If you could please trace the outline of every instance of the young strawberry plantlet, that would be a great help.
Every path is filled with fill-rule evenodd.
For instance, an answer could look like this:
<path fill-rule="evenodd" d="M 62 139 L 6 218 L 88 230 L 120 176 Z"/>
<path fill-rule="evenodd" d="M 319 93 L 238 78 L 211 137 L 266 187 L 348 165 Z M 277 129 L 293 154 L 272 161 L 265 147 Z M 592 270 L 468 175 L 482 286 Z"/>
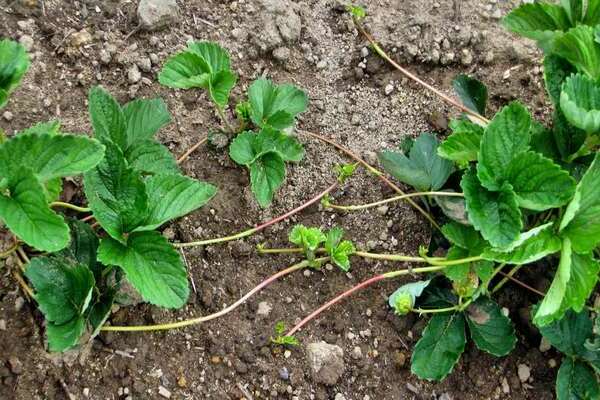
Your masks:
<path fill-rule="evenodd" d="M 276 323 L 274 328 L 275 336 L 270 339 L 272 343 L 276 345 L 287 346 L 297 346 L 301 343 L 293 336 L 288 336 L 284 335 L 286 327 L 284 321 L 280 321 Z"/>
<path fill-rule="evenodd" d="M 226 51 L 215 43 L 203 42 L 191 42 L 186 50 L 169 58 L 159 76 L 159 82 L 166 86 L 180 89 L 201 88 L 207 91 L 230 135 L 236 135 L 230 143 L 229 154 L 233 161 L 249 169 L 251 189 L 261 207 L 267 207 L 271 204 L 274 194 L 285 180 L 286 162 L 300 162 L 304 156 L 303 146 L 297 139 L 283 131 L 294 127 L 296 116 L 306 110 L 308 101 L 306 94 L 292 85 L 277 85 L 266 79 L 261 78 L 252 83 L 248 90 L 248 101 L 236 104 L 235 113 L 239 120 L 238 129 L 232 125 L 225 114 L 224 109 L 228 105 L 229 95 L 237 80 L 236 76 L 230 69 L 230 58 Z"/>

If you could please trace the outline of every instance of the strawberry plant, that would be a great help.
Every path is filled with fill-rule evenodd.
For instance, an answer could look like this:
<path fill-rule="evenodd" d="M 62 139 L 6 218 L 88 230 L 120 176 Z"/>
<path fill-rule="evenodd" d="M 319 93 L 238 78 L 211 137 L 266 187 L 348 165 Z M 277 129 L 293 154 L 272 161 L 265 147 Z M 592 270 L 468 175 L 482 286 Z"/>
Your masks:
<path fill-rule="evenodd" d="M 168 59 L 159 75 L 159 83 L 169 87 L 179 89 L 201 88 L 206 90 L 220 117 L 226 128 L 225 132 L 233 137 L 229 149 L 230 158 L 238 164 L 247 168 L 249 172 L 251 188 L 260 206 L 266 207 L 271 203 L 275 193 L 285 180 L 286 162 L 300 163 L 304 156 L 303 145 L 288 131 L 294 127 L 296 116 L 306 110 L 308 101 L 306 94 L 295 86 L 287 84 L 278 85 L 264 78 L 257 79 L 248 88 L 248 100 L 238 103 L 234 108 L 239 123 L 234 127 L 225 113 L 231 91 L 236 84 L 237 78 L 230 65 L 230 58 L 227 52 L 216 43 L 206 42 L 191 42 L 185 50 L 172 56 Z"/>
<path fill-rule="evenodd" d="M 18 43 L 8 39 L 0 40 L 0 108 L 4 107 L 8 100 L 9 95 L 13 92 L 20 83 L 22 78 L 27 71 L 30 63 L 29 58 L 23 46 Z"/>

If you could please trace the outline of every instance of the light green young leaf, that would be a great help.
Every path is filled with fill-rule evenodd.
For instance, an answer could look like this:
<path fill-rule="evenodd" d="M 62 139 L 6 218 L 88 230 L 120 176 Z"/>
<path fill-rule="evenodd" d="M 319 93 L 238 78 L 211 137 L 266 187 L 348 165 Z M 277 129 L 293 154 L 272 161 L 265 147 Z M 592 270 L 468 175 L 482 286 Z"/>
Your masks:
<path fill-rule="evenodd" d="M 578 73 L 567 78 L 563 86 L 560 99 L 561 108 L 567 120 L 576 127 L 581 129 L 589 133 L 596 133 L 600 131 L 600 86 L 591 79 Z"/>
<path fill-rule="evenodd" d="M 507 169 L 511 161 L 527 150 L 531 136 L 531 118 L 526 108 L 518 102 L 513 102 L 499 111 L 487 127 L 482 138 L 477 169 L 477 174 L 482 185 L 490 190 L 500 190 L 504 182 Z"/>
<path fill-rule="evenodd" d="M 129 166 L 140 173 L 153 175 L 160 174 L 176 174 L 180 172 L 179 168 L 175 159 L 172 154 L 165 146 L 158 142 L 150 139 L 137 142 L 128 148 L 124 155 L 128 162 Z"/>
<path fill-rule="evenodd" d="M 168 87 L 180 89 L 201 88 L 208 88 L 211 75 L 211 69 L 207 62 L 198 54 L 190 51 L 185 51 L 171 56 L 166 62 L 158 76 L 159 83 Z"/>
<path fill-rule="evenodd" d="M 596 81 L 600 76 L 600 47 L 595 40 L 595 32 L 593 27 L 585 25 L 578 25 L 556 39 L 554 50 L 555 54 L 565 59 L 590 78 Z"/>
<path fill-rule="evenodd" d="M 237 76 L 230 71 L 226 70 L 227 71 L 221 71 L 211 76 L 208 89 L 211 98 L 215 104 L 222 109 L 228 104 L 230 92 L 237 82 Z"/>
<path fill-rule="evenodd" d="M 188 44 L 188 50 L 199 55 L 206 63 L 209 69 L 210 73 L 217 73 L 226 70 L 230 70 L 230 57 L 226 50 L 221 47 L 216 43 L 212 42 L 193 42 Z"/>
<path fill-rule="evenodd" d="M 385 151 L 379 153 L 378 157 L 385 170 L 399 180 L 416 188 L 421 191 L 434 190 L 440 189 L 445 183 L 453 170 L 452 162 L 442 158 L 438 155 L 437 151 L 439 143 L 436 137 L 427 133 L 422 133 L 415 141 L 410 150 L 409 157 L 399 152 Z"/>
<path fill-rule="evenodd" d="M 467 75 L 459 74 L 453 81 L 453 88 L 464 105 L 469 109 L 481 115 L 485 115 L 488 96 L 487 87 L 480 81 Z"/>
<path fill-rule="evenodd" d="M 90 302 L 95 281 L 92 272 L 85 266 L 68 259 L 60 257 L 42 257 L 34 257 L 25 270 L 25 275 L 34 287 L 36 300 L 47 321 L 61 325 L 83 314 L 86 310 Z"/>
<path fill-rule="evenodd" d="M 473 225 L 492 246 L 500 248 L 507 247 L 516 240 L 523 226 L 523 223 L 516 196 L 510 188 L 504 188 L 498 192 L 491 192 L 481 185 L 473 169 L 464 173 L 461 183 L 461 187 L 465 195 L 466 206 L 469 218 Z"/>
<path fill-rule="evenodd" d="M 38 123 L 30 127 L 16 133 L 16 135 L 22 135 L 33 134 L 42 135 L 46 134 L 51 135 L 59 135 L 61 126 L 60 121 L 56 120 L 52 120 L 54 121 L 42 122 Z"/>
<path fill-rule="evenodd" d="M 308 103 L 307 95 L 301 90 L 292 85 L 287 84 L 277 85 L 266 79 L 260 78 L 253 82 L 248 91 L 248 96 L 251 107 L 251 117 L 253 122 L 259 127 L 270 126 L 276 129 L 284 129 L 293 125 L 296 116 L 306 110 Z"/>
<path fill-rule="evenodd" d="M 424 331 L 422 337 L 417 343 L 413 351 L 411 362 L 411 371 L 421 379 L 440 381 L 444 379 L 452 370 L 463 352 L 466 342 L 464 316 L 459 313 L 449 313 L 447 314 L 437 314 L 432 317 Z"/>
<path fill-rule="evenodd" d="M 191 212 L 203 206 L 218 192 L 216 187 L 207 183 L 198 181 L 183 175 L 160 174 L 147 178 L 146 183 L 146 191 L 148 198 L 148 203 L 149 217 L 144 221 L 143 226 L 136 227 L 135 231 L 153 230 L 173 219 L 178 218 Z"/>
<path fill-rule="evenodd" d="M 577 186 L 575 195 L 565 210 L 560 226 L 561 235 L 568 237 L 572 242 L 574 251 L 582 253 L 586 253 L 593 250 L 600 242 L 600 154 L 597 154 L 587 171 Z"/>
<path fill-rule="evenodd" d="M 519 155 L 508 164 L 505 175 L 506 180 L 510 183 L 516 195 L 520 207 L 538 211 L 542 211 L 563 206 L 572 198 L 575 192 L 576 182 L 569 173 L 549 159 L 533 151 L 529 151 Z"/>
<path fill-rule="evenodd" d="M 391 294 L 388 299 L 388 303 L 397 315 L 404 315 L 411 311 L 415 304 L 417 298 L 422 294 L 426 287 L 430 284 L 431 280 L 414 282 L 403 285 Z"/>
<path fill-rule="evenodd" d="M 152 231 L 148 232 L 136 232 L 129 235 L 126 245 L 110 238 L 102 239 L 98 252 L 98 260 L 106 265 L 115 265 L 121 267 L 125 272 L 126 278 L 139 292 L 144 300 L 155 305 L 168 308 L 181 308 L 186 302 L 189 295 L 189 290 L 187 278 L 187 272 L 179 254 L 160 233 Z"/>
<path fill-rule="evenodd" d="M 325 245 L 325 249 L 330 255 L 337 246 L 338 246 L 342 239 L 344 234 L 344 230 L 338 227 L 334 227 L 329 230 L 326 236 Z"/>
<path fill-rule="evenodd" d="M 44 188 L 30 169 L 23 167 L 19 170 L 14 172 L 7 182 L 7 188 L 11 195 L 0 193 L 0 218 L 12 232 L 30 246 L 42 251 L 52 252 L 60 250 L 69 244 L 69 229 L 62 217 L 51 210 L 48 205 Z"/>
<path fill-rule="evenodd" d="M 8 39 L 0 40 L 0 108 L 4 107 L 7 103 L 8 97 L 16 88 L 20 83 L 30 64 L 29 57 L 24 47 L 20 44 L 14 41 Z"/>
<path fill-rule="evenodd" d="M 589 254 L 580 255 L 572 251 L 571 241 L 568 239 L 564 239 L 562 248 L 561 257 L 557 271 L 553 281 L 534 317 L 534 323 L 539 326 L 544 326 L 556 320 L 561 319 L 568 310 L 572 309 L 576 312 L 580 312 L 584 307 L 586 301 L 592 292 L 598 280 L 598 272 L 600 272 L 600 264 Z"/>
<path fill-rule="evenodd" d="M 563 8 L 558 5 L 539 2 L 535 2 L 522 5 L 515 9 L 504 18 L 503 25 L 509 30 L 527 38 L 537 41 L 539 46 L 547 53 L 551 52 L 554 46 L 554 41 L 565 31 L 571 27 L 571 24 L 567 14 Z"/>
<path fill-rule="evenodd" d="M 563 359 L 563 361 L 557 375 L 556 388 L 557 400 L 590 399 L 590 400 L 600 398 L 600 388 L 598 384 L 597 378 L 592 369 L 585 363 L 579 360 L 568 357 Z"/>
<path fill-rule="evenodd" d="M 84 189 L 89 205 L 96 219 L 107 233 L 115 239 L 124 242 L 124 233 L 131 232 L 145 221 L 148 215 L 148 199 L 144 183 L 139 172 L 128 166 L 121 150 L 111 142 L 107 142 L 106 155 L 104 160 L 94 169 L 84 174 Z"/>
<path fill-rule="evenodd" d="M 353 254 L 356 250 L 352 242 L 347 240 L 343 241 L 341 240 L 344 234 L 343 229 L 335 227 L 330 229 L 326 236 L 325 245 L 325 249 L 331 258 L 332 261 L 345 272 L 349 271 L 350 267 L 350 263 L 349 256 Z"/>
<path fill-rule="evenodd" d="M 102 160 L 104 153 L 104 146 L 97 141 L 83 136 L 40 134 L 20 134 L 0 145 L 0 176 L 7 177 L 24 168 L 28 168 L 43 182 L 56 178 L 78 175 L 93 168 Z"/>
<path fill-rule="evenodd" d="M 285 178 L 285 164 L 283 159 L 276 153 L 271 152 L 263 155 L 249 166 L 250 172 L 251 189 L 255 196 L 259 204 L 262 208 L 269 206 L 272 201 L 274 194 L 282 184 Z"/>
<path fill-rule="evenodd" d="M 549 255 L 560 251 L 562 246 L 561 240 L 555 233 L 553 229 L 553 224 L 550 223 L 520 234 L 518 239 L 511 245 L 510 249 L 500 249 L 488 248 L 483 251 L 482 256 L 486 260 L 518 265 L 532 263 Z"/>
<path fill-rule="evenodd" d="M 171 122 L 171 118 L 166 105 L 161 98 L 151 99 L 152 100 L 140 99 L 134 100 L 124 105 L 123 109 L 123 113 L 126 123 L 126 129 L 128 147 L 147 140 L 153 139 L 155 134 L 163 127 Z"/>
<path fill-rule="evenodd" d="M 482 127 L 462 118 L 461 120 L 453 120 L 449 123 L 452 134 L 441 143 L 438 148 L 438 154 L 442 157 L 453 161 L 461 165 L 467 165 L 469 162 L 477 160 L 481 142 L 484 131 Z"/>
<path fill-rule="evenodd" d="M 128 142 L 127 131 L 127 123 L 123 112 L 118 102 L 105 90 L 101 86 L 96 86 L 91 89 L 89 93 L 89 113 L 95 137 L 104 143 L 108 141 L 112 142 L 118 146 L 122 151 L 126 150 Z"/>
<path fill-rule="evenodd" d="M 44 183 L 44 191 L 46 199 L 48 203 L 54 202 L 59 200 L 63 189 L 63 183 L 61 178 L 54 178 Z"/>
<path fill-rule="evenodd" d="M 318 228 L 314 227 L 308 228 L 301 224 L 295 225 L 290 233 L 288 238 L 291 243 L 301 246 L 305 250 L 314 252 L 321 244 L 327 240 L 327 238 L 323 232 Z"/>
<path fill-rule="evenodd" d="M 510 353 L 513 349 L 517 341 L 514 328 L 509 318 L 503 315 L 501 309 L 494 301 L 487 297 L 480 297 L 468 307 L 465 314 L 470 331 L 471 337 L 479 349 L 498 357 L 504 356 Z"/>

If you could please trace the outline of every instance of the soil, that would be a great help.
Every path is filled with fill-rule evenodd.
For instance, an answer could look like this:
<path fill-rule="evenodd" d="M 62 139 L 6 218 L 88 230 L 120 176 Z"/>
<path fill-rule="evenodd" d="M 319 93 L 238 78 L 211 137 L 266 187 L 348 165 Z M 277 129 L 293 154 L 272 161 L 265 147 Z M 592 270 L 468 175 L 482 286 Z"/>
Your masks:
<path fill-rule="evenodd" d="M 498 298 L 517 325 L 519 344 L 510 356 L 496 359 L 479 351 L 470 343 L 451 375 L 442 383 L 423 382 L 410 373 L 410 353 L 427 320 L 410 317 L 398 318 L 387 308 L 386 297 L 403 281 L 386 282 L 360 292 L 312 322 L 299 335 L 302 345 L 285 352 L 268 344 L 277 320 L 289 325 L 335 295 L 374 274 L 404 266 L 355 260 L 350 274 L 332 270 L 292 275 L 274 284 L 234 313 L 207 324 L 169 332 L 103 334 L 79 351 L 53 356 L 45 351 L 43 319 L 32 303 L 27 302 L 9 271 L 15 260 L 8 259 L 0 274 L 0 399 L 96 399 L 160 399 L 159 386 L 168 391 L 173 399 L 348 399 L 552 399 L 559 353 L 539 351 L 540 337 L 529 325 L 527 309 L 537 298 L 509 284 Z M 137 31 L 136 1 L 0 0 L 0 34 L 31 46 L 32 66 L 23 84 L 4 110 L 0 126 L 10 133 L 40 121 L 59 118 L 66 132 L 91 132 L 86 103 L 88 88 L 101 83 L 123 103 L 134 97 L 163 97 L 174 119 L 158 136 L 178 155 L 220 123 L 204 95 L 195 91 L 176 91 L 160 86 L 155 78 L 165 58 L 192 39 L 216 41 L 228 49 L 240 78 L 231 103 L 240 98 L 252 79 L 264 75 L 278 82 L 292 82 L 308 91 L 311 108 L 299 119 L 299 127 L 330 137 L 376 164 L 376 151 L 397 146 L 403 138 L 431 130 L 443 135 L 447 120 L 457 113 L 371 55 L 338 0 L 241 0 L 235 1 L 193 0 L 180 2 L 181 19 L 158 32 Z M 368 2 L 366 25 L 394 57 L 429 82 L 450 93 L 452 78 L 459 73 L 471 73 L 489 85 L 491 113 L 511 100 L 521 99 L 539 119 L 549 112 L 542 85 L 540 57 L 531 43 L 519 40 L 502 29 L 498 20 L 519 1 L 475 0 L 378 0 Z M 165 311 L 146 305 L 121 308 L 110 318 L 113 324 L 145 324 L 171 321 L 212 313 L 233 302 L 266 277 L 298 260 L 288 256 L 257 256 L 254 245 L 285 246 L 287 233 L 293 224 L 343 227 L 359 247 L 414 255 L 432 237 L 426 221 L 406 204 L 394 204 L 387 209 L 346 214 L 332 213 L 314 205 L 293 218 L 247 240 L 185 251 L 195 289 L 187 305 L 179 311 Z M 187 175 L 216 184 L 220 191 L 208 206 L 166 227 L 165 234 L 176 242 L 224 236 L 286 212 L 324 189 L 334 181 L 333 165 L 349 161 L 331 147 L 300 135 L 307 151 L 305 161 L 288 169 L 287 180 L 270 208 L 261 211 L 249 193 L 247 173 L 230 161 L 226 153 L 203 146 L 182 165 Z M 345 372 L 334 387 L 314 383 L 305 356 L 306 344 L 323 340 L 344 349 Z M 376 178 L 361 171 L 333 195 L 341 203 L 365 203 L 392 195 Z M 523 383 L 516 372 L 520 363 L 530 367 L 531 377 Z M 82 202 L 76 180 L 67 196 L 74 203 Z M 538 277 L 526 271 L 519 278 L 536 286 Z M 273 307 L 267 315 L 257 315 L 259 301 Z M 357 345 L 362 349 L 361 359 L 350 356 Z M 141 70 L 142 80 L 131 79 L 132 70 Z"/>

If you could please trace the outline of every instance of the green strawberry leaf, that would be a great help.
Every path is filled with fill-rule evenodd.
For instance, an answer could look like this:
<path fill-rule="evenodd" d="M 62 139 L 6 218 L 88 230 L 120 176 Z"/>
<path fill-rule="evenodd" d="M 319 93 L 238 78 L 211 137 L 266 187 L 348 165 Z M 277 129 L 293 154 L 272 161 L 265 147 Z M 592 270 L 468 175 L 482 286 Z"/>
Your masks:
<path fill-rule="evenodd" d="M 526 108 L 518 102 L 513 102 L 498 112 L 486 128 L 482 138 L 477 168 L 477 174 L 482 185 L 490 190 L 500 190 L 505 179 L 506 172 L 510 162 L 528 149 L 531 136 L 531 118 Z"/>
<path fill-rule="evenodd" d="M 488 96 L 487 87 L 480 81 L 467 75 L 459 74 L 453 81 L 453 88 L 465 106 L 469 109 L 481 115 L 485 114 Z"/>
<path fill-rule="evenodd" d="M 178 218 L 191 212 L 205 205 L 217 192 L 217 188 L 207 183 L 198 181 L 182 175 L 171 175 L 166 174 L 149 177 L 146 181 L 146 191 L 148 198 L 148 206 L 149 214 L 143 225 L 136 228 L 135 231 L 154 230 L 170 220 Z"/>
<path fill-rule="evenodd" d="M 479 233 L 473 227 L 464 225 L 456 222 L 451 222 L 442 226 L 441 230 L 444 236 L 453 244 L 465 249 L 471 250 L 473 254 L 478 254 L 488 245 Z"/>
<path fill-rule="evenodd" d="M 589 133 L 597 133 L 600 129 L 600 86 L 591 79 L 578 73 L 567 78 L 563 86 L 560 99 L 561 108 L 567 120 L 573 125 Z"/>
<path fill-rule="evenodd" d="M 570 311 L 566 312 L 564 317 L 545 326 L 539 327 L 540 332 L 550 343 L 553 346 L 562 353 L 571 357 L 584 356 L 587 352 L 585 345 L 586 340 L 592 336 L 593 332 L 592 322 L 589 317 L 587 310 L 577 313 Z"/>
<path fill-rule="evenodd" d="M 570 124 L 561 109 L 557 108 L 554 113 L 553 124 L 553 131 L 552 131 L 556 147 L 562 159 L 566 161 L 570 161 L 572 156 L 575 154 L 584 146 L 587 135 L 585 131 Z"/>
<path fill-rule="evenodd" d="M 128 166 L 121 150 L 111 142 L 107 142 L 105 159 L 94 169 L 84 174 L 84 189 L 89 205 L 96 219 L 107 233 L 115 239 L 125 243 L 124 234 L 132 231 L 143 223 L 148 218 L 148 198 L 144 183 L 139 172 Z"/>
<path fill-rule="evenodd" d="M 426 281 L 411 282 L 400 287 L 389 296 L 388 301 L 389 306 L 393 309 L 396 315 L 404 315 L 411 311 L 416 303 L 416 299 L 421 296 L 423 292 L 431 282 L 431 279 Z"/>
<path fill-rule="evenodd" d="M 575 195 L 565 210 L 560 226 L 560 230 L 562 235 L 571 239 L 574 251 L 582 253 L 586 253 L 595 249 L 600 241 L 600 155 L 596 154 L 593 162 L 577 186 Z"/>
<path fill-rule="evenodd" d="M 598 274 L 600 271 L 600 264 L 593 258 L 591 254 L 578 254 L 572 251 L 571 241 L 564 238 L 559 265 L 552 283 L 534 317 L 534 323 L 539 326 L 544 326 L 556 320 L 561 319 L 568 310 L 572 309 L 576 312 L 582 311 L 588 298 L 595 287 L 598 280 Z"/>
<path fill-rule="evenodd" d="M 207 88 L 209 84 L 211 72 L 210 67 L 204 59 L 196 53 L 188 51 L 184 51 L 170 57 L 166 62 L 158 77 L 159 83 L 168 87 L 179 89 L 202 88 Z"/>
<path fill-rule="evenodd" d="M 128 162 L 130 167 L 139 172 L 152 175 L 159 174 L 176 174 L 180 172 L 179 168 L 175 159 L 169 150 L 163 145 L 154 140 L 144 140 L 134 144 L 128 148 L 124 155 Z"/>
<path fill-rule="evenodd" d="M 486 260 L 510 264 L 528 264 L 560 251 L 562 246 L 561 239 L 555 234 L 552 222 L 544 225 L 537 227 L 527 232 L 521 233 L 518 238 L 509 249 L 499 249 L 489 248 L 485 249 L 481 255 Z"/>
<path fill-rule="evenodd" d="M 51 210 L 48 205 L 44 188 L 31 170 L 22 167 L 7 179 L 7 188 L 11 195 L 0 193 L 0 218 L 12 232 L 30 246 L 42 251 L 54 252 L 62 249 L 69 244 L 69 229 L 62 217 Z"/>
<path fill-rule="evenodd" d="M 104 146 L 97 141 L 83 136 L 67 135 L 35 134 L 20 134 L 0 145 L 0 176 L 7 177 L 17 172 L 23 168 L 28 168 L 43 182 L 56 178 L 74 176 L 89 170 L 97 165 L 102 160 L 104 153 Z"/>
<path fill-rule="evenodd" d="M 61 178 L 54 178 L 44 183 L 44 191 L 47 202 L 51 203 L 59 200 L 63 189 L 63 183 Z"/>
<path fill-rule="evenodd" d="M 76 346 L 78 343 L 85 330 L 85 318 L 81 317 L 76 317 L 66 323 L 58 325 L 51 322 L 48 322 L 46 326 L 46 333 L 48 340 L 48 347 L 51 352 L 61 352 Z"/>
<path fill-rule="evenodd" d="M 562 7 L 558 5 L 538 2 L 522 5 L 511 12 L 504 18 L 503 25 L 509 30 L 520 35 L 536 41 L 541 48 L 547 53 L 551 52 L 554 46 L 554 41 L 565 31 L 571 27 L 568 15 Z"/>
<path fill-rule="evenodd" d="M 5 106 L 9 96 L 16 88 L 20 83 L 24 75 L 29 68 L 30 64 L 29 57 L 24 47 L 20 44 L 11 40 L 5 39 L 0 41 L 0 108 Z"/>
<path fill-rule="evenodd" d="M 572 74 L 577 70 L 567 60 L 554 54 L 551 54 L 544 57 L 544 78 L 546 91 L 548 92 L 550 98 L 555 106 L 556 108 L 560 103 L 560 98 L 563 84 L 566 78 Z"/>
<path fill-rule="evenodd" d="M 414 348 L 411 360 L 411 371 L 421 379 L 441 381 L 451 372 L 464 350 L 466 342 L 464 316 L 459 313 L 450 313 L 446 314 L 436 314 L 431 318 L 420 339 Z"/>
<path fill-rule="evenodd" d="M 462 263 L 464 264 L 452 265 L 447 267 L 443 272 L 446 277 L 453 282 L 462 282 L 467 280 L 471 271 L 471 263 Z M 447 260 L 459 260 L 464 258 L 469 257 L 469 250 L 455 245 L 452 245 L 448 250 L 446 256 Z"/>
<path fill-rule="evenodd" d="M 468 307 L 465 314 L 470 331 L 471 337 L 479 349 L 498 357 L 508 355 L 513 349 L 517 341 L 514 328 L 509 318 L 503 315 L 501 309 L 494 301 L 487 297 L 480 297 Z"/>
<path fill-rule="evenodd" d="M 232 160 L 238 164 L 248 166 L 252 164 L 257 158 L 264 154 L 265 149 L 260 148 L 257 142 L 255 133 L 250 131 L 246 131 L 237 135 L 230 144 L 229 150 L 229 154 Z M 265 151 L 272 151 L 274 148 L 269 148 Z"/>
<path fill-rule="evenodd" d="M 128 146 L 148 140 L 153 139 L 155 134 L 163 127 L 171 122 L 171 118 L 166 105 L 161 98 L 151 99 L 152 100 L 140 99 L 134 100 L 124 105 L 122 110 L 125 119 L 127 140 Z"/>
<path fill-rule="evenodd" d="M 220 71 L 212 76 L 209 82 L 208 90 L 212 100 L 216 105 L 222 109 L 228 104 L 229 100 L 229 96 L 231 91 L 235 85 L 237 81 L 237 76 L 230 71 Z"/>
<path fill-rule="evenodd" d="M 446 182 L 453 170 L 452 162 L 440 157 L 437 151 L 439 143 L 437 139 L 432 134 L 422 133 L 415 141 L 410 150 L 409 157 L 399 152 L 385 151 L 379 153 L 378 157 L 385 170 L 397 179 L 402 182 L 410 185 L 421 191 L 436 190 L 440 189 Z"/>
<path fill-rule="evenodd" d="M 542 155 L 547 158 L 557 161 L 562 161 L 562 156 L 559 150 L 551 129 L 547 129 L 543 124 L 534 121 L 532 125 L 531 140 L 530 144 L 531 146 L 531 150 Z"/>
<path fill-rule="evenodd" d="M 575 192 L 576 182 L 569 173 L 549 159 L 537 153 L 529 151 L 519 155 L 508 164 L 505 176 L 506 180 L 510 183 L 516 195 L 519 207 L 538 211 L 542 211 L 563 206 L 572 198 Z"/>
<path fill-rule="evenodd" d="M 46 134 L 51 135 L 59 135 L 61 126 L 59 120 L 52 120 L 54 121 L 42 122 L 38 123 L 30 127 L 16 133 L 16 135 L 24 135 L 31 134 L 42 135 Z"/>
<path fill-rule="evenodd" d="M 255 196 L 260 206 L 264 208 L 271 204 L 275 191 L 281 186 L 285 178 L 285 164 L 283 159 L 276 153 L 268 153 L 263 155 L 252 163 L 249 168 L 250 172 L 251 189 Z"/>
<path fill-rule="evenodd" d="M 323 232 L 318 228 L 314 227 L 308 228 L 301 224 L 294 226 L 288 237 L 290 242 L 297 245 L 301 247 L 306 251 L 314 252 L 321 244 L 327 240 L 327 238 Z M 337 231 L 336 233 L 333 235 L 337 235 Z"/>
<path fill-rule="evenodd" d="M 101 295 L 96 297 L 95 301 L 91 304 L 88 316 L 88 321 L 91 326 L 92 332 L 91 336 L 94 337 L 98 335 L 101 328 L 109 317 L 110 316 L 117 292 L 112 288 L 107 288 Z"/>
<path fill-rule="evenodd" d="M 99 86 L 96 86 L 89 91 L 89 113 L 95 137 L 103 143 L 110 142 L 114 143 L 124 152 L 127 148 L 128 143 L 127 122 L 121 106 L 106 90 Z"/>
<path fill-rule="evenodd" d="M 152 231 L 148 232 L 136 232 L 129 235 L 126 245 L 110 238 L 105 238 L 101 240 L 98 252 L 98 260 L 106 265 L 116 265 L 124 270 L 127 279 L 140 294 L 144 300 L 152 304 L 168 308 L 181 308 L 186 302 L 189 295 L 189 290 L 187 278 L 187 272 L 179 254 L 160 233 Z"/>
<path fill-rule="evenodd" d="M 58 254 L 62 257 L 77 261 L 77 263 L 86 266 L 94 273 L 94 276 L 99 282 L 101 278 L 101 269 L 98 265 L 96 259 L 96 254 L 99 243 L 98 237 L 89 225 L 78 220 L 70 220 L 69 224 L 71 236 L 71 240 L 68 247 L 64 249 Z"/>
<path fill-rule="evenodd" d="M 217 73 L 226 70 L 230 70 L 230 57 L 226 50 L 221 47 L 216 43 L 210 42 L 193 42 L 188 44 L 188 50 L 200 56 L 205 61 L 210 73 Z"/>
<path fill-rule="evenodd" d="M 450 121 L 450 128 L 453 133 L 441 143 L 438 148 L 438 155 L 446 159 L 451 160 L 462 166 L 466 166 L 469 162 L 477 160 L 484 129 L 480 126 L 465 119 Z"/>
<path fill-rule="evenodd" d="M 253 82 L 248 90 L 248 96 L 251 107 L 251 119 L 258 127 L 270 126 L 276 129 L 284 129 L 293 125 L 295 121 L 295 117 L 306 110 L 308 103 L 307 95 L 301 90 L 292 85 L 287 84 L 277 85 L 266 79 L 260 78 Z"/>
<path fill-rule="evenodd" d="M 477 178 L 474 168 L 464 173 L 461 183 L 461 187 L 464 193 L 469 219 L 473 225 L 492 246 L 500 248 L 506 248 L 516 240 L 523 226 L 521 214 L 518 205 L 517 198 L 513 191 L 508 188 L 504 188 L 498 192 L 492 192 L 483 187 Z"/>
<path fill-rule="evenodd" d="M 327 253 L 331 258 L 332 261 L 341 269 L 345 272 L 350 271 L 350 261 L 349 256 L 353 254 L 356 250 L 352 242 L 347 240 L 341 241 L 344 234 L 344 230 L 335 226 L 334 228 L 330 229 L 326 236 L 325 245 L 325 249 Z"/>
<path fill-rule="evenodd" d="M 595 28 L 590 26 L 582 25 L 578 25 L 556 39 L 554 51 L 556 55 L 562 57 L 568 61 L 580 71 L 584 73 L 591 79 L 596 80 L 600 77 L 600 47 L 595 40 Z"/>
<path fill-rule="evenodd" d="M 600 398 L 600 388 L 598 384 L 597 378 L 593 371 L 588 364 L 573 358 L 568 357 L 563 360 L 558 372 L 556 384 L 556 388 L 557 400 L 588 399 L 595 399 Z"/>
<path fill-rule="evenodd" d="M 299 162 L 304 156 L 304 150 L 302 145 L 296 138 L 286 135 L 280 131 L 268 127 L 263 129 L 257 134 L 248 131 L 240 134 L 231 142 L 229 151 L 231 158 L 238 164 L 248 166 L 265 154 L 271 152 L 276 152 L 284 161 Z"/>
<path fill-rule="evenodd" d="M 445 215 L 452 220 L 464 225 L 471 225 L 471 222 L 469 221 L 466 209 L 466 203 L 464 198 L 455 196 L 433 196 L 436 203 L 441 209 L 444 214 Z M 455 191 L 449 190 L 443 190 L 449 192 L 453 192 Z"/>

